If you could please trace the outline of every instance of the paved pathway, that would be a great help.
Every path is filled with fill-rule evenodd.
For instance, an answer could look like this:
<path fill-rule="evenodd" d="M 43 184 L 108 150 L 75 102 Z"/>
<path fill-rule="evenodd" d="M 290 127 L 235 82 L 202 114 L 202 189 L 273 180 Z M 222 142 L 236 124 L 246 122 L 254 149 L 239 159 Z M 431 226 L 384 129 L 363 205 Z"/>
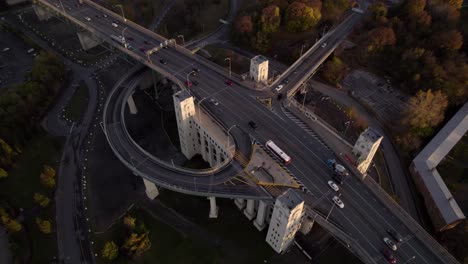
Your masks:
<path fill-rule="evenodd" d="M 0 263 L 4 264 L 8 264 L 13 263 L 12 258 L 9 242 L 8 235 L 4 227 L 0 225 Z"/>

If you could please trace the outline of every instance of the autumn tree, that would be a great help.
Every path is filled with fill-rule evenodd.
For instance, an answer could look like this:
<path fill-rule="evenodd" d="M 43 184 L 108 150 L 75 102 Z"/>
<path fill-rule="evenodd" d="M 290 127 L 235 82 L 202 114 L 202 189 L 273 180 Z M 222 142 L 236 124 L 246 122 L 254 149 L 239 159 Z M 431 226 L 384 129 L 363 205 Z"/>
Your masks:
<path fill-rule="evenodd" d="M 136 218 L 135 218 L 130 215 L 126 215 L 123 219 L 123 222 L 126 227 L 131 230 L 133 230 L 135 227 Z"/>
<path fill-rule="evenodd" d="M 286 26 L 287 30 L 291 32 L 299 32 L 307 30 L 314 26 L 318 23 L 321 18 L 321 14 L 319 9 L 315 9 L 309 6 L 302 2 L 298 1 L 295 1 L 291 4 L 290 4 L 286 10 L 285 18 Z"/>
<path fill-rule="evenodd" d="M 110 261 L 111 261 L 115 260 L 118 256 L 119 250 L 118 252 L 118 247 L 113 241 L 109 241 L 107 242 L 106 242 L 101 252 L 102 257 L 107 260 Z"/>
<path fill-rule="evenodd" d="M 43 195 L 39 193 L 35 193 L 33 198 L 35 203 L 39 204 L 40 206 L 44 208 L 48 206 L 50 202 L 50 199 L 44 195 Z"/>
<path fill-rule="evenodd" d="M 326 19 L 335 22 L 339 20 L 342 16 L 345 11 L 350 8 L 350 1 L 348 0 L 324 0 L 323 3 L 324 15 L 324 19 Z"/>
<path fill-rule="evenodd" d="M 448 98 L 444 93 L 438 90 L 434 92 L 430 89 L 426 91 L 420 90 L 416 95 L 410 98 L 408 108 L 405 117 L 405 123 L 407 123 L 415 133 L 421 136 L 429 136 L 432 132 L 432 128 L 436 126 L 442 122 L 444 118 L 444 114 L 448 104 Z"/>
<path fill-rule="evenodd" d="M 14 159 L 17 157 L 18 153 L 4 140 L 0 138 L 0 167 L 5 168 L 6 168 L 10 167 L 13 163 Z"/>
<path fill-rule="evenodd" d="M 36 218 L 36 223 L 40 231 L 45 234 L 50 234 L 52 231 L 51 222 L 47 220 L 44 220 L 40 218 Z"/>
<path fill-rule="evenodd" d="M 5 226 L 9 232 L 13 233 L 18 232 L 22 230 L 22 225 L 16 220 L 10 218 L 7 214 L 4 214 L 0 217 L 3 224 Z"/>
<path fill-rule="evenodd" d="M 244 15 L 238 17 L 235 22 L 235 28 L 238 33 L 247 34 L 247 33 L 251 33 L 253 30 L 253 26 L 252 17 L 249 15 Z"/>
<path fill-rule="evenodd" d="M 277 31 L 280 25 L 281 20 L 280 11 L 279 7 L 275 5 L 271 5 L 266 7 L 262 10 L 262 14 L 260 20 L 261 26 L 261 30 L 266 33 L 273 33 Z"/>
<path fill-rule="evenodd" d="M 463 43 L 463 37 L 459 31 L 455 30 L 450 30 L 448 31 L 444 31 L 431 35 L 433 36 L 432 40 L 432 44 L 436 47 L 445 49 L 455 51 L 459 50 L 462 47 Z"/>
<path fill-rule="evenodd" d="M 372 30 L 368 33 L 368 42 L 367 47 L 368 51 L 372 51 L 377 50 L 385 46 L 391 46 L 395 44 L 396 42 L 396 37 L 394 32 L 392 28 L 388 27 L 379 27 Z"/>
<path fill-rule="evenodd" d="M 251 38 L 251 46 L 257 50 L 263 53 L 268 51 L 269 48 L 270 50 L 271 44 L 271 38 L 270 34 L 259 31 L 259 32 L 256 33 L 254 37 Z"/>
<path fill-rule="evenodd" d="M 8 177 L 8 172 L 6 171 L 2 168 L 0 168 L 0 178 L 4 178 Z"/>
<path fill-rule="evenodd" d="M 55 179 L 56 173 L 54 169 L 52 167 L 45 165 L 43 169 L 43 171 L 40 176 L 40 180 L 43 185 L 49 188 L 54 188 L 55 186 Z"/>
<path fill-rule="evenodd" d="M 406 1 L 405 7 L 404 7 L 409 16 L 413 16 L 418 17 L 424 10 L 426 6 L 426 0 L 410 0 Z"/>
<path fill-rule="evenodd" d="M 326 62 L 322 70 L 322 76 L 329 82 L 335 85 L 336 85 L 345 77 L 347 70 L 347 66 L 336 56 Z"/>
<path fill-rule="evenodd" d="M 146 251 L 151 247 L 151 243 L 149 239 L 149 232 L 146 232 L 141 234 L 133 233 L 129 236 L 122 247 L 122 250 L 131 258 L 140 256 L 140 255 Z"/>

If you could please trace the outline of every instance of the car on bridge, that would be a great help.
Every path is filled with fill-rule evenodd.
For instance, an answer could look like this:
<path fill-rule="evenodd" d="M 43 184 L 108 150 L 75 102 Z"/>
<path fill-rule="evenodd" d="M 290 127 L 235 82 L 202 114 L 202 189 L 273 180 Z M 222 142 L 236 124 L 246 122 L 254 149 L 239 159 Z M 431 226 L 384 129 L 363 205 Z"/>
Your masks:
<path fill-rule="evenodd" d="M 191 87 L 192 86 L 192 82 L 187 80 L 186 79 L 185 84 L 188 86 L 186 87 Z"/>
<path fill-rule="evenodd" d="M 192 82 L 194 86 L 198 86 L 199 82 L 195 80 L 192 81 Z"/>
<path fill-rule="evenodd" d="M 83 18 L 87 21 L 91 21 L 91 18 L 89 17 L 85 17 Z"/>
<path fill-rule="evenodd" d="M 321 46 L 321 48 L 325 48 L 327 45 L 327 43 L 323 43 Z"/>
<path fill-rule="evenodd" d="M 258 128 L 258 125 L 253 121 L 249 121 L 248 124 L 251 128 L 256 129 Z"/>
<path fill-rule="evenodd" d="M 149 45 L 149 42 L 145 40 L 142 42 L 146 45 Z"/>
<path fill-rule="evenodd" d="M 339 187 L 338 186 L 335 182 L 331 181 L 328 181 L 328 184 L 332 190 L 333 189 L 335 192 L 339 191 Z"/>
<path fill-rule="evenodd" d="M 229 86 L 233 86 L 233 84 L 232 80 L 229 80 L 229 79 L 225 81 L 225 84 Z"/>
<path fill-rule="evenodd" d="M 390 250 L 386 249 L 383 252 L 384 257 L 391 263 L 394 264 L 398 263 L 397 262 L 397 261 L 395 257 L 391 252 Z"/>
<path fill-rule="evenodd" d="M 394 239 L 398 242 L 402 242 L 403 240 L 402 236 L 397 232 L 395 230 L 389 229 L 387 230 L 386 230 L 389 235 L 393 237 L 393 239 Z"/>
<path fill-rule="evenodd" d="M 289 79 L 287 78 L 286 77 L 283 81 L 284 84 L 288 84 L 289 83 Z"/>
<path fill-rule="evenodd" d="M 166 65 L 167 63 L 167 61 L 163 59 L 160 59 L 159 61 L 161 64 Z"/>
<path fill-rule="evenodd" d="M 109 17 L 106 15 L 108 14 L 106 14 L 101 15 L 105 18 Z"/>
<path fill-rule="evenodd" d="M 115 23 L 111 23 L 112 26 L 117 28 L 118 26 L 119 25 Z"/>
<path fill-rule="evenodd" d="M 338 196 L 334 196 L 332 199 L 335 204 L 340 208 L 342 209 L 344 208 L 344 204 L 340 199 Z"/>
<path fill-rule="evenodd" d="M 388 247 L 394 251 L 398 250 L 397 249 L 397 245 L 393 242 L 395 241 L 393 241 L 387 237 L 384 237 L 383 240 Z"/>
<path fill-rule="evenodd" d="M 282 84 L 278 85 L 275 89 L 276 91 L 280 91 L 284 86 L 285 85 Z"/>
<path fill-rule="evenodd" d="M 214 104 L 216 106 L 220 105 L 219 104 L 217 100 L 216 102 L 216 100 L 212 98 L 211 100 L 210 98 L 210 102 Z"/>

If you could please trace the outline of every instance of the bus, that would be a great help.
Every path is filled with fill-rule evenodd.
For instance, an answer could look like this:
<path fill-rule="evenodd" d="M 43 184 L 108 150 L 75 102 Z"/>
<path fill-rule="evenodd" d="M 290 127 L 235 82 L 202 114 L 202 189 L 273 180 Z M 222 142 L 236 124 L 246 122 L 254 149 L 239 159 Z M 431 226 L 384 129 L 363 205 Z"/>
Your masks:
<path fill-rule="evenodd" d="M 291 163 L 291 158 L 284 152 L 271 140 L 270 140 L 266 142 L 266 146 L 272 151 L 283 161 L 285 165 L 287 165 Z"/>

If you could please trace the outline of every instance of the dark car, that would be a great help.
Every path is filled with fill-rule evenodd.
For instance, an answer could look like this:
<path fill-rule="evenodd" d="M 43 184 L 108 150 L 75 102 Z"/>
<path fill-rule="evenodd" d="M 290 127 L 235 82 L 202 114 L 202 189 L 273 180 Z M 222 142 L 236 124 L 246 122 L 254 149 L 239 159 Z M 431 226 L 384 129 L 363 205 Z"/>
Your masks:
<path fill-rule="evenodd" d="M 283 93 L 279 93 L 277 97 L 277 100 L 280 101 L 283 97 Z"/>
<path fill-rule="evenodd" d="M 341 185 L 342 183 L 343 185 L 343 180 L 341 176 L 334 174 L 332 177 L 333 180 L 337 183 Z"/>
<path fill-rule="evenodd" d="M 387 230 L 386 230 L 388 234 L 392 236 L 397 242 L 402 242 L 403 240 L 402 236 L 397 232 L 393 230 L 389 229 Z"/>
<path fill-rule="evenodd" d="M 139 48 L 140 51 L 144 53 L 147 51 L 143 48 Z"/>
<path fill-rule="evenodd" d="M 192 76 L 196 76 L 199 74 L 195 71 L 192 71 L 191 74 Z"/>
<path fill-rule="evenodd" d="M 197 86 L 199 83 L 198 81 L 194 80 L 192 82 L 193 85 Z"/>
<path fill-rule="evenodd" d="M 233 86 L 233 82 L 231 80 L 227 80 L 226 79 L 225 84 L 229 86 Z"/>
<path fill-rule="evenodd" d="M 200 72 L 200 69 L 196 68 L 191 69 L 195 72 Z"/>
<path fill-rule="evenodd" d="M 149 43 L 149 42 L 145 40 L 144 43 L 146 45 L 150 44 Z"/>
<path fill-rule="evenodd" d="M 160 59 L 159 61 L 161 64 L 166 65 L 167 63 L 167 61 L 163 59 Z"/>
<path fill-rule="evenodd" d="M 187 87 L 191 87 L 192 86 L 192 82 L 187 80 L 186 82 L 185 80 L 185 82 L 187 86 Z"/>
<path fill-rule="evenodd" d="M 383 252 L 384 257 L 391 263 L 394 264 L 398 263 L 397 262 L 397 261 L 395 257 L 391 252 L 390 250 L 386 249 Z"/>
<path fill-rule="evenodd" d="M 282 81 L 286 84 L 290 83 L 289 82 L 289 79 L 287 78 Z"/>
<path fill-rule="evenodd" d="M 258 128 L 258 125 L 253 121 L 249 121 L 248 123 L 251 128 L 256 129 Z"/>

